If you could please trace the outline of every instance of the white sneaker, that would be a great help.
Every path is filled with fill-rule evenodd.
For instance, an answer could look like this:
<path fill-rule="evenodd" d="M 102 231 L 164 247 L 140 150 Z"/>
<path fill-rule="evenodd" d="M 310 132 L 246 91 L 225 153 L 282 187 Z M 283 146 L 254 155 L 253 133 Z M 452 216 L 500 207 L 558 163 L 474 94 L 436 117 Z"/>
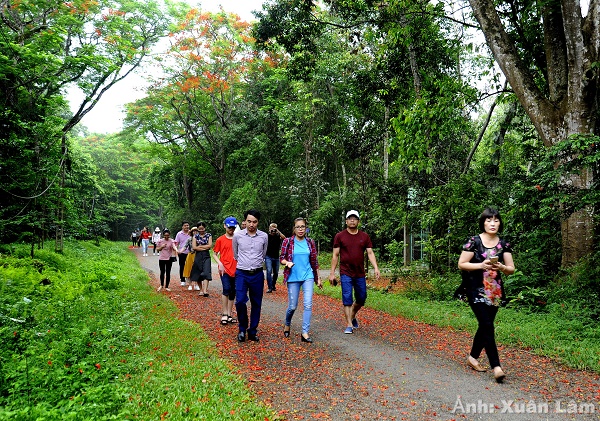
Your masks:
<path fill-rule="evenodd" d="M 159 286 L 157 290 L 157 292 L 160 292 L 161 291 L 163 287 L 161 286 Z"/>
<path fill-rule="evenodd" d="M 180 285 L 181 286 L 186 286 L 186 283 L 185 282 L 181 282 Z"/>
<path fill-rule="evenodd" d="M 156 255 L 156 253 L 153 253 L 153 255 Z"/>
<path fill-rule="evenodd" d="M 169 288 L 165 288 L 166 291 L 170 292 L 171 290 Z"/>
<path fill-rule="evenodd" d="M 188 287 L 188 290 L 192 290 L 193 289 L 191 285 Z"/>
<path fill-rule="evenodd" d="M 194 288 L 196 290 L 200 290 L 200 287 L 197 285 L 195 285 Z"/>

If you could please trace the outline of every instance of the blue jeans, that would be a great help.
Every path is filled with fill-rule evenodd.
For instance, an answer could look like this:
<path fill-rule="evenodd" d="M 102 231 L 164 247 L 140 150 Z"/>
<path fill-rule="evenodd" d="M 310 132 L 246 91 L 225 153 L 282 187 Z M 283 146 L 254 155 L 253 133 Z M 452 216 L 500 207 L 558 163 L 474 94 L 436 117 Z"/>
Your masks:
<path fill-rule="evenodd" d="M 266 255 L 265 260 L 266 271 L 267 287 L 270 289 L 275 289 L 275 287 L 278 276 L 280 266 L 280 262 L 279 258 L 273 258 Z"/>
<path fill-rule="evenodd" d="M 232 277 L 226 273 L 222 273 L 224 274 L 220 276 L 222 284 L 222 294 L 223 296 L 227 296 L 229 300 L 233 300 L 235 297 L 236 292 L 235 287 L 235 277 Z"/>
<path fill-rule="evenodd" d="M 286 326 L 290 326 L 292 318 L 298 305 L 300 288 L 303 290 L 303 307 L 304 305 L 302 328 L 302 333 L 309 333 L 310 329 L 310 324 L 312 313 L 312 301 L 314 285 L 314 279 L 309 279 L 302 282 L 287 282 L 288 294 L 288 308 L 286 313 L 285 324 Z"/>
<path fill-rule="evenodd" d="M 367 296 L 366 279 L 365 277 L 350 277 L 350 276 L 341 274 L 340 277 L 342 293 L 342 301 L 344 306 L 351 306 L 355 302 L 361 306 L 365 304 Z M 353 289 L 354 291 L 354 301 L 353 299 Z"/>
<path fill-rule="evenodd" d="M 260 321 L 261 308 L 264 288 L 264 272 L 261 270 L 254 274 L 249 274 L 237 268 L 235 277 L 236 295 L 236 300 L 235 304 L 239 323 L 239 331 L 254 335 L 257 333 L 257 328 Z M 247 305 L 249 299 L 251 304 L 250 321 L 248 320 Z"/>
<path fill-rule="evenodd" d="M 149 240 L 150 239 L 142 239 L 142 241 L 143 253 L 146 254 L 148 250 Z"/>

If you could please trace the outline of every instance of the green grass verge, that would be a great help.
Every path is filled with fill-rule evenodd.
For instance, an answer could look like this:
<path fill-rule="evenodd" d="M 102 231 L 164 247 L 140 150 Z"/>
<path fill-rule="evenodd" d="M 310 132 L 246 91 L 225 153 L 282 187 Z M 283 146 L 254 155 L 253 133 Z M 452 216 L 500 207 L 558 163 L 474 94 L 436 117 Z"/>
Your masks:
<path fill-rule="evenodd" d="M 27 248 L 15 246 L 10 254 L 0 254 L 0 420 L 58 419 L 67 420 L 142 419 L 213 419 L 256 420 L 275 419 L 274 413 L 257 401 L 230 362 L 218 358 L 214 345 L 196 324 L 179 319 L 177 308 L 165 297 L 153 293 L 147 281 L 147 275 L 124 243 L 102 242 L 99 248 L 90 242 L 68 242 L 62 255 L 40 249 L 33 260 L 27 256 Z"/>
<path fill-rule="evenodd" d="M 572 368 L 595 371 L 600 374 L 600 325 L 596 314 L 579 301 L 566 300 L 562 303 L 549 305 L 544 312 L 531 312 L 524 308 L 501 308 L 496 319 L 496 336 L 498 343 L 528 349 L 536 355 L 550 357 Z M 460 281 L 458 277 L 454 283 L 447 279 L 443 280 L 438 279 L 434 286 L 421 278 L 418 284 L 407 292 L 411 296 L 387 293 L 370 289 L 366 306 L 394 315 L 442 327 L 449 327 L 474 334 L 477 327 L 477 322 L 469 306 L 465 303 L 456 300 L 444 301 L 427 298 L 432 296 L 436 298 L 450 297 Z M 341 300 L 341 287 L 331 287 L 325 280 L 323 293 Z M 321 269 L 330 268 L 331 254 L 320 253 L 319 258 Z M 427 291 L 417 291 L 425 286 Z"/>
<path fill-rule="evenodd" d="M 230 362 L 218 358 L 213 344 L 196 324 L 179 319 L 177 308 L 166 297 L 154 294 L 134 255 L 126 251 L 126 244 L 104 242 L 98 247 L 89 242 L 68 242 L 64 254 L 38 249 L 35 259 L 29 259 L 27 247 L 13 246 L 11 253 L 0 254 L 0 420 L 58 419 L 69 420 L 140 419 L 217 419 L 250 420 L 277 419 L 276 415 L 258 402 Z M 600 372 L 600 329 L 594 319 L 575 303 L 549 306 L 546 313 L 533 313 L 507 308 L 501 310 L 497 319 L 497 340 L 504 344 L 529 348 L 537 354 L 552 357 L 572 367 Z M 453 301 L 441 302 L 370 290 L 367 304 L 373 308 L 398 316 L 473 333 L 476 327 L 475 318 L 466 304 Z M 324 293 L 340 299 L 340 289 L 326 284 Z"/>
<path fill-rule="evenodd" d="M 537 355 L 550 357 L 572 368 L 589 370 L 600 373 L 600 327 L 596 321 L 587 317 L 583 311 L 575 306 L 563 304 L 552 307 L 547 313 L 531 313 L 521 310 L 506 308 L 501 308 L 496 319 L 496 338 L 499 343 L 528 349 Z M 383 293 L 370 288 L 366 306 L 394 315 L 442 327 L 449 327 L 474 334 L 477 327 L 477 322 L 469 306 L 465 303 L 458 301 L 438 301 L 410 298 L 397 294 Z M 341 299 L 341 287 L 332 287 L 326 282 L 322 293 Z"/>

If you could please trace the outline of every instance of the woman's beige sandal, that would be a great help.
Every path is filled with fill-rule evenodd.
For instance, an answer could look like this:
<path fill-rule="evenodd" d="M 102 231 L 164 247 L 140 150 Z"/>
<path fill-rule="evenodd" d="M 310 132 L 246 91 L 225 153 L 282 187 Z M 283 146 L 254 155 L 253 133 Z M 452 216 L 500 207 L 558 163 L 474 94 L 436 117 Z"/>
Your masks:
<path fill-rule="evenodd" d="M 468 365 L 473 369 L 476 371 L 481 372 L 485 372 L 486 370 L 478 361 L 471 357 L 469 357 L 467 361 Z"/>

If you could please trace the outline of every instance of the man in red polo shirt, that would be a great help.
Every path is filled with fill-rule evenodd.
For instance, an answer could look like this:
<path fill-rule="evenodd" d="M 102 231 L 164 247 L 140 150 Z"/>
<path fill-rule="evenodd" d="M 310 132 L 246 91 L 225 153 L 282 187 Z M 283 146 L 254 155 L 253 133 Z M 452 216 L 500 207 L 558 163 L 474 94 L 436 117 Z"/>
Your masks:
<path fill-rule="evenodd" d="M 380 274 L 369 235 L 357 228 L 361 219 L 357 210 L 349 210 L 346 215 L 346 229 L 340 232 L 334 237 L 331 270 L 329 278 L 331 285 L 336 286 L 335 270 L 339 260 L 340 264 L 340 277 L 342 292 L 342 298 L 347 325 L 344 334 L 352 334 L 359 326 L 356 315 L 365 303 L 367 295 L 366 278 L 364 263 L 364 254 L 366 250 L 369 261 L 374 269 L 375 276 L 379 280 Z"/>

